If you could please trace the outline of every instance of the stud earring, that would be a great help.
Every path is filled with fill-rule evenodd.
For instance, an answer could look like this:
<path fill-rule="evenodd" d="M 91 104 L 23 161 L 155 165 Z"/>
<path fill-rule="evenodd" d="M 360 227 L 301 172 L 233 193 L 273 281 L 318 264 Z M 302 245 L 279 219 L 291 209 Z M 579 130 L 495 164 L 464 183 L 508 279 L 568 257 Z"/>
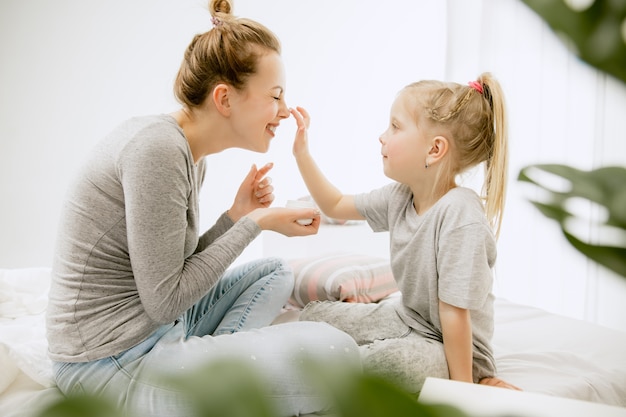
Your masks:
<path fill-rule="evenodd" d="M 429 167 L 428 163 L 425 163 L 425 168 L 427 169 Z"/>

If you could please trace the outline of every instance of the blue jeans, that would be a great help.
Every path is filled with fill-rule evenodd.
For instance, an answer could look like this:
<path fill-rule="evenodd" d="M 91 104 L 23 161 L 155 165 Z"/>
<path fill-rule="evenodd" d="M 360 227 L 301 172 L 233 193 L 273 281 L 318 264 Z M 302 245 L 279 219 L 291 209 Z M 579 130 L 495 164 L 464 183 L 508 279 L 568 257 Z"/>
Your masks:
<path fill-rule="evenodd" d="M 190 403 L 180 390 L 163 379 L 163 374 L 182 376 L 187 372 L 216 360 L 233 358 L 262 372 L 280 416 L 293 416 L 327 410 L 329 405 L 325 396 L 319 394 L 303 375 L 297 359 L 302 355 L 328 363 L 334 361 L 360 367 L 358 347 L 350 336 L 324 323 L 297 322 L 268 326 L 286 302 L 293 288 L 293 273 L 281 260 L 272 258 L 247 263 L 226 272 L 212 291 L 187 311 L 180 321 L 163 326 L 142 342 L 132 348 L 113 356 L 94 361 L 81 363 L 54 363 L 54 371 L 57 384 L 65 395 L 82 392 L 104 396 L 119 407 L 138 417 L 162 417 L 194 416 Z"/>

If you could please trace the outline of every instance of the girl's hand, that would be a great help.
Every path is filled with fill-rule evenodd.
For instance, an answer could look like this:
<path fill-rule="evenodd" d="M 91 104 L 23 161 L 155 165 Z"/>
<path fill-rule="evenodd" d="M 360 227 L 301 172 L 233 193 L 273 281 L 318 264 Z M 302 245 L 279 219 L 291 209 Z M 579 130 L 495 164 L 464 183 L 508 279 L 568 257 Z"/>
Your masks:
<path fill-rule="evenodd" d="M 300 107 L 296 107 L 296 109 L 291 108 L 290 111 L 296 121 L 297 125 L 297 129 L 293 147 L 293 155 L 297 157 L 297 156 L 303 152 L 308 152 L 308 137 L 307 130 L 310 124 L 310 116 L 304 108 Z"/>
<path fill-rule="evenodd" d="M 258 208 L 269 207 L 274 199 L 274 189 L 271 183 L 271 178 L 265 176 L 269 170 L 273 167 L 273 163 L 269 163 L 257 170 L 256 165 L 252 165 L 251 169 L 243 181 L 238 190 L 232 207 L 228 210 L 228 214 L 235 223 L 242 217 L 249 213 L 253 210 Z"/>

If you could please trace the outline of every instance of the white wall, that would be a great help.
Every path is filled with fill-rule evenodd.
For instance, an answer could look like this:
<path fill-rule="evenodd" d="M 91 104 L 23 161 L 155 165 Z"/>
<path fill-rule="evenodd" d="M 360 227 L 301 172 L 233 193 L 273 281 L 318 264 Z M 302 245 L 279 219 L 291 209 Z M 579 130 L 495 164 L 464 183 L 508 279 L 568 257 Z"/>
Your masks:
<path fill-rule="evenodd" d="M 302 105 L 312 113 L 311 146 L 325 172 L 346 192 L 364 191 L 388 182 L 381 172 L 378 135 L 384 130 L 393 96 L 404 84 L 423 78 L 439 78 L 467 82 L 486 69 L 500 78 L 508 98 L 511 121 L 511 178 L 497 273 L 497 294 L 510 299 L 626 330 L 626 282 L 587 262 L 564 242 L 556 226 L 537 213 L 527 202 L 528 191 L 515 180 L 520 167 L 537 162 L 569 163 L 585 169 L 608 164 L 625 164 L 626 87 L 578 62 L 559 43 L 542 21 L 515 0 L 386 1 L 330 0 L 235 0 L 235 14 L 260 20 L 277 33 L 283 43 L 283 55 L 287 70 L 287 99 L 289 106 Z M 185 48 L 194 34 L 211 28 L 204 0 L 111 0 L 105 3 L 92 0 L 1 0 L 0 9 L 0 267 L 50 266 L 55 232 L 63 194 L 71 176 L 94 143 L 123 119 L 136 115 L 171 111 L 178 108 L 170 88 Z M 294 123 L 290 119 L 281 126 L 270 151 L 265 155 L 233 150 L 209 157 L 211 167 L 203 195 L 203 225 L 208 226 L 230 203 L 238 185 L 252 163 L 276 162 L 272 173 L 278 203 L 307 194 L 290 154 Z M 244 254 L 243 260 L 263 254 L 260 238 Z"/>
<path fill-rule="evenodd" d="M 132 115 L 170 111 L 176 108 L 171 85 L 185 46 L 196 31 L 207 28 L 204 5 L 194 1 L 134 0 L 97 1 L 65 0 L 52 2 L 43 0 L 1 0 L 0 8 L 0 196 L 2 200 L 0 222 L 0 267 L 46 266 L 51 264 L 52 249 L 62 198 L 70 178 L 94 143 L 122 120 Z"/>
<path fill-rule="evenodd" d="M 2 0 L 0 6 L 0 196 L 2 200 L 0 222 L 0 267 L 19 267 L 50 264 L 57 221 L 63 195 L 71 177 L 92 145 L 123 119 L 136 115 L 172 111 L 178 107 L 172 95 L 172 83 L 185 49 L 194 34 L 211 28 L 205 0 L 112 0 L 105 2 L 90 0 Z M 432 19 L 443 21 L 444 5 L 414 4 L 401 1 L 389 2 L 401 16 L 392 26 L 374 1 L 286 0 L 261 1 L 235 0 L 236 15 L 259 19 L 277 33 L 283 42 L 284 60 L 288 70 L 287 103 L 307 107 L 313 115 L 314 150 L 323 156 L 321 164 L 347 191 L 359 188 L 358 178 L 373 186 L 387 182 L 380 171 L 377 137 L 386 124 L 388 106 L 397 90 L 415 77 L 439 77 L 443 74 L 445 30 L 442 26 L 433 31 L 429 24 Z M 204 204 L 203 223 L 208 226 L 230 203 L 237 187 L 252 163 L 276 162 L 272 175 L 277 191 L 277 203 L 306 194 L 291 157 L 291 141 L 295 126 L 290 120 L 282 125 L 270 153 L 263 155 L 233 150 L 209 158 L 212 168 L 204 188 L 204 202 L 217 200 L 215 204 Z M 262 253 L 257 241 L 246 256 Z M 422 46 L 418 40 L 436 33 L 428 45 Z"/>

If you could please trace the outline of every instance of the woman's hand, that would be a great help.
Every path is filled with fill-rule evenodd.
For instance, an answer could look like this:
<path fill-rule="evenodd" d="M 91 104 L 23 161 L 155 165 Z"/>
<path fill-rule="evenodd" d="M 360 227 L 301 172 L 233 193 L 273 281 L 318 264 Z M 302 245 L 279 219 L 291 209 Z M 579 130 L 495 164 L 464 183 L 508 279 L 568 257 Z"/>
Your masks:
<path fill-rule="evenodd" d="M 295 109 L 291 108 L 290 111 L 296 121 L 297 129 L 293 147 L 293 155 L 297 157 L 297 156 L 303 152 L 308 152 L 308 137 L 307 130 L 310 124 L 310 116 L 304 108 L 300 107 L 296 107 Z"/>
<path fill-rule="evenodd" d="M 294 236 L 304 236 L 316 234 L 319 228 L 321 220 L 319 208 L 292 208 L 275 207 L 271 208 L 266 208 L 256 209 L 246 216 L 256 222 L 262 230 L 271 230 L 282 234 L 289 237 Z M 312 219 L 312 223 L 307 225 L 301 225 L 297 220 Z"/>
<path fill-rule="evenodd" d="M 238 190 L 232 207 L 228 210 L 228 214 L 235 223 L 242 217 L 254 210 L 258 208 L 269 207 L 274 199 L 274 189 L 271 183 L 271 178 L 265 176 L 269 170 L 273 167 L 273 163 L 268 163 L 260 169 L 257 169 L 256 165 L 252 165 L 251 169 L 243 181 Z"/>

